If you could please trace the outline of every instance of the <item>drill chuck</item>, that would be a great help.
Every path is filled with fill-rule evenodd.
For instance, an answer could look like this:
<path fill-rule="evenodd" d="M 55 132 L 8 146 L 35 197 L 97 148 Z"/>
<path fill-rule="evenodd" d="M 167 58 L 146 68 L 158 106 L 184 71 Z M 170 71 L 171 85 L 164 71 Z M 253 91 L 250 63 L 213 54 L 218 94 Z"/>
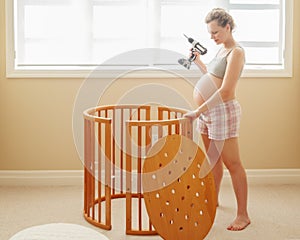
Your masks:
<path fill-rule="evenodd" d="M 197 43 L 193 38 L 189 37 L 188 37 L 184 34 L 183 34 L 188 40 L 189 44 L 190 42 L 195 48 L 195 46 Z"/>

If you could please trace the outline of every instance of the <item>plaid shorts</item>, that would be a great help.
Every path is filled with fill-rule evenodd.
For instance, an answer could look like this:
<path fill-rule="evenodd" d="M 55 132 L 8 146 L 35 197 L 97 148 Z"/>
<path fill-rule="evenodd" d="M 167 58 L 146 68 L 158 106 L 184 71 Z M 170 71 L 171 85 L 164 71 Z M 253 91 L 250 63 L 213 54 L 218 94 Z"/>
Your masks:
<path fill-rule="evenodd" d="M 230 138 L 237 137 L 240 125 L 241 111 L 241 107 L 238 101 L 234 99 L 224 103 L 218 105 L 202 113 L 201 114 L 197 122 L 197 130 L 202 134 L 208 135 L 208 139 L 220 140 L 224 140 Z"/>

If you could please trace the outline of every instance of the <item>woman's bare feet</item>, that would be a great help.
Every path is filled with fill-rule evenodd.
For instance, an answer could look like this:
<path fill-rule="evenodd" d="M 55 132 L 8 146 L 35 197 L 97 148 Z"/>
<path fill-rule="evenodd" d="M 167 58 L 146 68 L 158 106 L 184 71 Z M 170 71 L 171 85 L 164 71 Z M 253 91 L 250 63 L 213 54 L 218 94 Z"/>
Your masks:
<path fill-rule="evenodd" d="M 227 230 L 234 231 L 240 231 L 246 228 L 251 222 L 249 218 L 249 217 L 242 216 L 238 216 L 227 228 Z"/>

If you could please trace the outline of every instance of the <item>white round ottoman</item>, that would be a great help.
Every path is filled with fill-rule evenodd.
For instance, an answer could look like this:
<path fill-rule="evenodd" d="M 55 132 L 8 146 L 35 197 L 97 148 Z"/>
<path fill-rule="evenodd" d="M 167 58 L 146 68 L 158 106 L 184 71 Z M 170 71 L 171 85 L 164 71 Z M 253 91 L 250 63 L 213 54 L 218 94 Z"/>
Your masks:
<path fill-rule="evenodd" d="M 31 227 L 23 230 L 17 233 L 12 237 L 8 240 L 36 240 L 34 239 L 43 240 L 99 240 L 110 240 L 106 236 L 92 229 L 79 225 L 75 224 L 59 223 L 51 223 L 53 224 L 48 224 L 36 226 Z"/>

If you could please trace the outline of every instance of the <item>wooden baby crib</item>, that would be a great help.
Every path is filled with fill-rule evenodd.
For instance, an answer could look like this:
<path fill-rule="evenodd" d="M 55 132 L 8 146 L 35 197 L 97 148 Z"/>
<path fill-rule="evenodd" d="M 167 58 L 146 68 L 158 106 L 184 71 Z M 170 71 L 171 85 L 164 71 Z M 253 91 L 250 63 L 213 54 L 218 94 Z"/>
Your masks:
<path fill-rule="evenodd" d="M 95 108 L 89 109 L 84 112 L 84 216 L 87 221 L 96 226 L 108 230 L 112 229 L 112 199 L 124 199 L 126 212 L 126 234 L 139 235 L 152 235 L 157 234 L 151 223 L 144 206 L 141 175 L 142 175 L 142 164 L 147 152 L 158 139 L 167 135 L 178 134 L 185 136 L 191 139 L 193 138 L 193 126 L 191 120 L 182 117 L 186 110 L 183 109 L 152 105 L 112 105 L 108 106 L 100 106 Z"/>

